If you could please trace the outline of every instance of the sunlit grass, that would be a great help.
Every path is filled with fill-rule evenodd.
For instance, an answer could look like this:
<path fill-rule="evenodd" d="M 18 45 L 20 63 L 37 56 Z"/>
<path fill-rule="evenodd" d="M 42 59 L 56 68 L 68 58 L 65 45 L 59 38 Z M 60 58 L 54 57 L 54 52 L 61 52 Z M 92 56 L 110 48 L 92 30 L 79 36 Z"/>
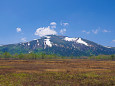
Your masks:
<path fill-rule="evenodd" d="M 14 68 L 11 66 L 0 66 L 0 70 L 2 68 Z"/>
<path fill-rule="evenodd" d="M 8 60 L 6 61 L 0 61 L 0 86 L 114 86 L 115 84 L 115 65 L 114 61 L 101 61 L 83 60 Z M 2 65 L 5 64 L 7 65 Z"/>

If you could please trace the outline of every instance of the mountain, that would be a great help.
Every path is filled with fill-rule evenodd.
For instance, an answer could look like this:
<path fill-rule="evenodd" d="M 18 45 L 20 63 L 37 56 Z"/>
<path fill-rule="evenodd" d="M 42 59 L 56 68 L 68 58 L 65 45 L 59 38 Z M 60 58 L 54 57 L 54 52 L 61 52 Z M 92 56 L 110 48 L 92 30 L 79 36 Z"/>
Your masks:
<path fill-rule="evenodd" d="M 42 37 L 39 39 L 35 39 L 29 42 L 21 43 L 14 44 L 4 45 L 0 46 L 0 53 L 7 52 L 12 53 L 10 54 L 21 53 L 30 53 L 32 52 L 37 53 L 42 52 L 48 54 L 55 54 L 63 56 L 86 56 L 95 55 L 104 54 L 106 55 L 115 54 L 115 48 L 107 47 L 103 46 L 88 40 L 81 38 L 72 38 L 65 36 L 49 35 L 47 36 Z"/>

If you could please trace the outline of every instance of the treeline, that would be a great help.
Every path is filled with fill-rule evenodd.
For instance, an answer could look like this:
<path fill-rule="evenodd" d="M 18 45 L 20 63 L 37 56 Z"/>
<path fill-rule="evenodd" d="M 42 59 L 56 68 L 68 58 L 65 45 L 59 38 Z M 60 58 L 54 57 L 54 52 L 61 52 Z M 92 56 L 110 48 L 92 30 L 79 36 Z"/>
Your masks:
<path fill-rule="evenodd" d="M 17 54 L 17 53 L 12 55 L 8 52 L 4 52 L 6 53 L 0 54 L 0 58 L 3 59 L 64 59 L 66 57 L 60 56 L 59 56 L 52 54 L 48 55 L 44 53 L 32 53 L 26 54 L 20 53 L 22 54 Z"/>
<path fill-rule="evenodd" d="M 13 54 L 13 55 L 8 52 L 7 52 L 0 54 L 0 59 L 85 59 L 98 60 L 115 60 L 115 55 L 105 55 L 91 56 L 87 57 L 89 56 L 83 56 L 79 57 L 71 56 L 68 57 L 55 55 L 56 54 L 52 54 L 38 53 L 34 53 L 22 54 L 24 53 L 19 54 L 15 53 L 17 54 Z"/>
<path fill-rule="evenodd" d="M 91 56 L 87 59 L 99 60 L 115 60 L 115 55 L 100 55 L 96 56 Z"/>

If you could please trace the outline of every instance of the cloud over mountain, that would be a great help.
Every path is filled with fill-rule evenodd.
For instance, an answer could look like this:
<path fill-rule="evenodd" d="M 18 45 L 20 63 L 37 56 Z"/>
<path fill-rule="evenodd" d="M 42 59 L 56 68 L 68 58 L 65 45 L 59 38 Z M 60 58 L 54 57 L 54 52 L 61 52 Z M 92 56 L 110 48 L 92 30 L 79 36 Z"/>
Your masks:
<path fill-rule="evenodd" d="M 56 35 L 57 33 L 55 30 L 50 28 L 50 26 L 46 27 L 42 27 L 37 29 L 35 33 L 35 35 L 37 35 L 41 37 L 47 35 Z"/>
<path fill-rule="evenodd" d="M 68 23 L 61 23 L 62 26 L 68 26 L 70 24 Z"/>
<path fill-rule="evenodd" d="M 103 31 L 104 33 L 111 32 L 111 31 L 104 29 Z"/>
<path fill-rule="evenodd" d="M 64 29 L 61 29 L 60 32 L 62 34 L 64 34 L 66 31 L 65 27 Z"/>
<path fill-rule="evenodd" d="M 21 32 L 23 30 L 20 28 L 16 28 L 17 33 L 18 32 Z"/>
<path fill-rule="evenodd" d="M 20 41 L 26 42 L 27 41 L 25 37 L 20 39 L 22 40 Z"/>
<path fill-rule="evenodd" d="M 50 23 L 51 27 L 52 28 L 56 28 L 57 23 L 56 22 L 52 22 Z"/>
<path fill-rule="evenodd" d="M 115 40 L 112 40 L 112 43 L 115 43 Z"/>

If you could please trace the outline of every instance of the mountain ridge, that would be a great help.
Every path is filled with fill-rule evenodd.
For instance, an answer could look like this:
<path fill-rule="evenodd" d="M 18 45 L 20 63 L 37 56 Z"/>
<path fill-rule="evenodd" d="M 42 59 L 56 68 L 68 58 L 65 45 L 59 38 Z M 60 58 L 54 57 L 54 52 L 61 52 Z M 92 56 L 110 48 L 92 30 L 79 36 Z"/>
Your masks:
<path fill-rule="evenodd" d="M 11 44 L 5 45 L 0 46 L 0 53 L 8 52 L 12 54 L 19 53 L 29 53 L 33 52 L 34 53 L 38 53 L 42 52 L 48 54 L 54 54 L 62 56 L 84 56 L 97 55 L 104 54 L 106 55 L 115 54 L 115 48 L 106 47 L 98 44 L 94 42 L 90 41 L 89 40 L 78 37 L 79 38 L 74 37 L 76 38 L 71 38 L 67 36 L 50 35 L 46 35 L 48 36 L 41 37 L 40 39 L 35 39 L 31 41 L 22 43 Z"/>

